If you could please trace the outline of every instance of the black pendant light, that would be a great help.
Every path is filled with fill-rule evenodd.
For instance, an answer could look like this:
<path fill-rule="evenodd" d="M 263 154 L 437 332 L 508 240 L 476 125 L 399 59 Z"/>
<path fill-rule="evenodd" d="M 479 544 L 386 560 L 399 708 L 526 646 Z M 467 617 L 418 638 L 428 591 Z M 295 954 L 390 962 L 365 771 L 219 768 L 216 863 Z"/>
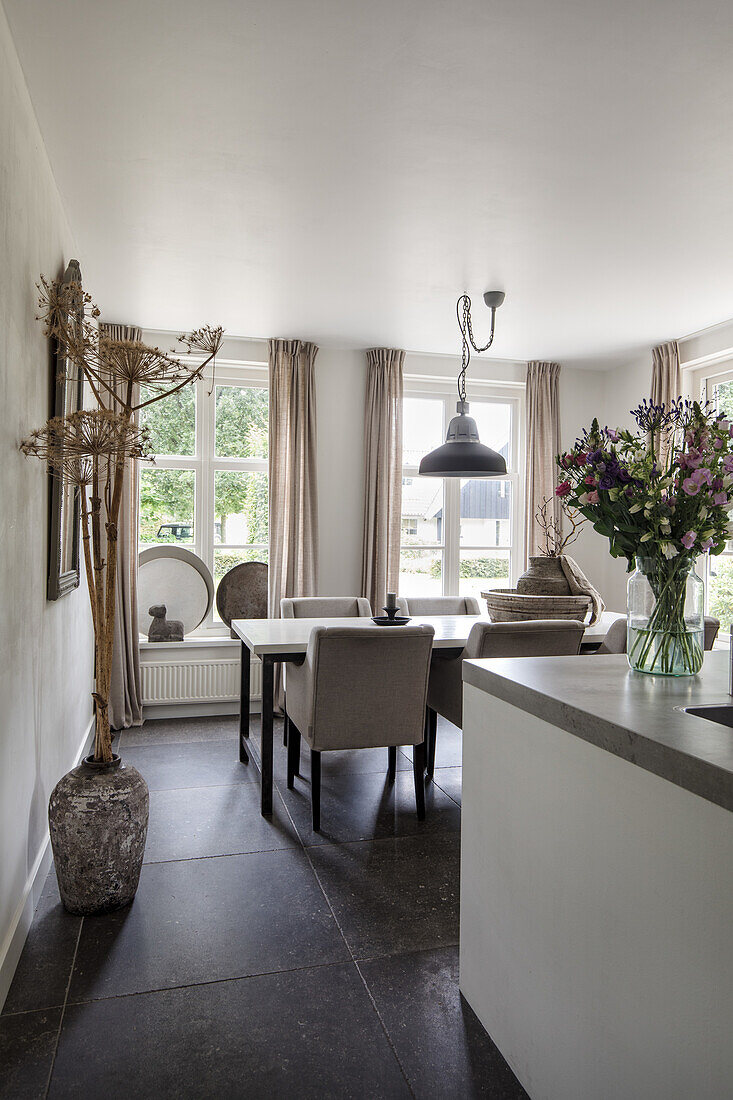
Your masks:
<path fill-rule="evenodd" d="M 458 378 L 458 389 L 459 399 L 456 407 L 457 415 L 451 419 L 444 444 L 432 451 L 421 460 L 419 471 L 420 476 L 445 477 L 480 478 L 505 476 L 507 472 L 506 461 L 502 455 L 481 443 L 475 420 L 468 415 L 469 405 L 466 399 L 465 379 L 471 353 L 470 348 L 479 353 L 487 350 L 493 342 L 496 310 L 504 302 L 505 294 L 501 291 L 489 291 L 484 294 L 484 301 L 491 311 L 491 329 L 488 342 L 482 347 L 476 346 L 471 325 L 471 299 L 465 294 L 458 299 L 456 310 L 459 325 L 462 335 L 462 368 Z"/>

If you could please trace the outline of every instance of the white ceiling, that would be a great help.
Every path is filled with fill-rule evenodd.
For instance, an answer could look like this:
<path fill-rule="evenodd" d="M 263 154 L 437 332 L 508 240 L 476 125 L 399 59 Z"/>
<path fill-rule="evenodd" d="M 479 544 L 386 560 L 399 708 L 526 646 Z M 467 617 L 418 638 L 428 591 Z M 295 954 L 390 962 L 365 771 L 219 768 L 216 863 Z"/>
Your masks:
<path fill-rule="evenodd" d="M 501 358 L 548 358 L 603 367 L 633 352 L 733 315 L 733 5 L 727 0 L 204 0 L 3 0 L 48 150 L 79 249 L 86 282 L 108 317 L 172 330 L 221 321 L 231 334 L 299 336 L 324 343 L 389 344 L 426 352 L 456 352 L 455 299 L 465 288 L 476 300 L 476 336 L 487 329 L 481 291 L 505 288 L 493 352 Z"/>

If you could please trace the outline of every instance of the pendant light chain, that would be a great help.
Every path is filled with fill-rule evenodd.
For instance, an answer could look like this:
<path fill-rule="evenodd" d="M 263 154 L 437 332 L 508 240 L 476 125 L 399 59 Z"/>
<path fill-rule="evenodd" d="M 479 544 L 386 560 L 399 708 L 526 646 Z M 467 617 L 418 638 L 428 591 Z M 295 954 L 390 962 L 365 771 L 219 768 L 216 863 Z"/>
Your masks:
<path fill-rule="evenodd" d="M 466 374 L 471 356 L 471 347 L 478 353 L 486 352 L 493 342 L 495 325 L 495 308 L 491 308 L 491 328 L 488 342 L 482 347 L 477 346 L 472 330 L 471 317 L 471 298 L 465 294 L 458 298 L 456 309 L 458 322 L 462 337 L 462 362 L 461 371 L 458 378 L 458 390 L 459 398 L 462 402 L 466 402 Z"/>

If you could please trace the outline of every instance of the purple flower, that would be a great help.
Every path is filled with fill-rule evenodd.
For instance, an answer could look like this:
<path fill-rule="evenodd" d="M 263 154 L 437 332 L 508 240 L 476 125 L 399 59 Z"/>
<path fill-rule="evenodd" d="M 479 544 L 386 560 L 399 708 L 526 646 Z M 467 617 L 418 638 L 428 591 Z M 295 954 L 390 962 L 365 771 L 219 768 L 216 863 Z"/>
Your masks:
<path fill-rule="evenodd" d="M 599 488 L 606 490 L 613 488 L 615 484 L 615 480 L 611 474 L 605 473 L 600 479 L 598 484 Z"/>
<path fill-rule="evenodd" d="M 690 477 L 683 480 L 682 485 L 683 491 L 690 496 L 696 495 L 700 489 L 700 484 Z"/>
<path fill-rule="evenodd" d="M 727 473 L 733 472 L 733 454 L 729 454 L 724 458 L 722 463 L 723 467 Z"/>
<path fill-rule="evenodd" d="M 706 552 L 712 548 L 713 544 L 713 538 L 707 538 L 701 542 L 700 546 L 701 552 Z"/>
<path fill-rule="evenodd" d="M 691 549 L 694 544 L 696 540 L 696 535 L 694 531 L 688 530 L 681 538 L 681 542 L 686 549 Z"/>
<path fill-rule="evenodd" d="M 703 460 L 703 456 L 697 449 L 693 447 L 688 452 L 685 457 L 686 465 L 690 468 L 694 469 L 700 466 Z"/>
<path fill-rule="evenodd" d="M 609 439 L 613 442 L 618 442 L 620 435 L 618 431 L 606 427 L 605 431 Z"/>
<path fill-rule="evenodd" d="M 723 447 L 723 439 L 719 437 L 716 437 L 713 442 L 714 449 L 719 450 Z"/>
<path fill-rule="evenodd" d="M 712 475 L 710 470 L 705 467 L 701 467 L 694 470 L 691 476 L 694 481 L 701 486 L 704 484 L 710 485 L 712 480 Z"/>
<path fill-rule="evenodd" d="M 728 503 L 728 498 L 726 492 L 718 492 L 713 495 L 712 500 L 713 505 L 724 505 Z"/>

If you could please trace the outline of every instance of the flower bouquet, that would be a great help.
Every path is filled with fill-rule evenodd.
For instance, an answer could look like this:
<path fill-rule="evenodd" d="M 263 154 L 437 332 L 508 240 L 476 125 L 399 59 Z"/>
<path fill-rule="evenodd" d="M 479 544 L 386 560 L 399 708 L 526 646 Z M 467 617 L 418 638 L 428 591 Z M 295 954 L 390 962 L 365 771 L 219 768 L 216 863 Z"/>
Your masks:
<path fill-rule="evenodd" d="M 628 632 L 628 660 L 632 668 L 645 672 L 672 675 L 693 675 L 701 669 L 703 657 L 703 587 L 693 568 L 695 558 L 702 553 L 721 554 L 733 532 L 729 524 L 729 511 L 733 506 L 733 427 L 720 415 L 696 402 L 678 401 L 667 407 L 645 401 L 632 412 L 637 426 L 636 431 L 601 428 L 596 418 L 571 450 L 556 457 L 564 478 L 555 490 L 564 503 L 577 509 L 609 542 L 612 556 L 628 558 L 629 570 L 637 569 L 629 583 Z"/>

